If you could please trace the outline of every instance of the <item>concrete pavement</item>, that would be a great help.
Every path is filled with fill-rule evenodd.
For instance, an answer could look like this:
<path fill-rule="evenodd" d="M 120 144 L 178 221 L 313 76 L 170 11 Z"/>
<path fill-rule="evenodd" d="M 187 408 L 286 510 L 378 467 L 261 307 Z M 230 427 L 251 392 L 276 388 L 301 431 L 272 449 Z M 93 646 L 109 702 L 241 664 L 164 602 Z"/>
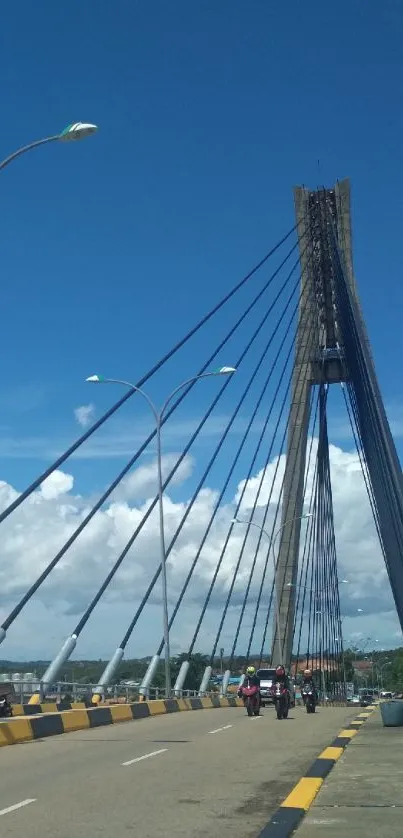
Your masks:
<path fill-rule="evenodd" d="M 19 837 L 25 831 L 33 838 L 71 838 L 73 834 L 93 836 L 112 835 L 119 838 L 129 832 L 141 834 L 142 838 L 161 838 L 168 833 L 191 838 L 220 834 L 220 838 L 233 838 L 234 830 L 245 838 L 255 838 L 292 787 L 317 755 L 355 714 L 352 708 L 321 708 L 315 716 L 308 717 L 302 708 L 296 708 L 288 721 L 278 722 L 271 708 L 266 709 L 260 718 L 248 719 L 243 708 L 235 708 L 176 714 L 77 732 L 0 750 L 0 832 L 3 838 Z"/>
<path fill-rule="evenodd" d="M 348 747 L 328 777 L 303 822 L 295 834 L 297 838 L 341 838 L 362 838 L 369 835 L 375 835 L 379 838 L 401 838 L 402 833 L 403 785 L 403 728 L 383 728 L 379 710 L 374 713 Z"/>

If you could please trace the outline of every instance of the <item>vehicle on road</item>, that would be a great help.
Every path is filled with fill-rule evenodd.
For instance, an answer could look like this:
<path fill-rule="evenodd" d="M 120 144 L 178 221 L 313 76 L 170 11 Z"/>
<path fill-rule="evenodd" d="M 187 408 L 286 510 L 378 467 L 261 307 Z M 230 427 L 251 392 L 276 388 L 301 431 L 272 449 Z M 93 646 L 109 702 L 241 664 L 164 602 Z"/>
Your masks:
<path fill-rule="evenodd" d="M 275 668 L 260 668 L 256 673 L 260 680 L 260 692 L 261 706 L 265 706 L 270 704 L 274 704 L 274 697 L 271 691 L 274 681 L 275 683 L 276 673 Z M 295 690 L 294 685 L 290 678 L 290 706 L 295 708 Z"/>
<path fill-rule="evenodd" d="M 290 692 L 282 683 L 278 682 L 271 687 L 271 692 L 277 715 L 277 719 L 280 720 L 287 719 L 290 706 Z"/>
<path fill-rule="evenodd" d="M 312 686 L 308 685 L 302 687 L 301 693 L 305 708 L 308 714 L 315 713 L 316 709 L 316 699 L 314 691 Z"/>
<path fill-rule="evenodd" d="M 6 695 L 0 695 L 0 717 L 3 718 L 12 717 L 13 713 L 12 707 Z"/>
<path fill-rule="evenodd" d="M 258 686 L 241 686 L 241 692 L 247 712 L 248 716 L 258 716 L 260 712 L 260 694 Z"/>

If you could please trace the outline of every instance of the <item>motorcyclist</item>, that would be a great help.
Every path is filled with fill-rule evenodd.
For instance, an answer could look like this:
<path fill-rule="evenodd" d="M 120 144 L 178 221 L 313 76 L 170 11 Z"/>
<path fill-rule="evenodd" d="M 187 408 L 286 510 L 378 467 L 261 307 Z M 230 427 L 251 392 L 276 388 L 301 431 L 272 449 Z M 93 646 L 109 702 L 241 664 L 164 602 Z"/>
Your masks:
<path fill-rule="evenodd" d="M 10 701 L 8 700 L 8 696 L 4 694 L 0 694 L 0 716 L 3 717 L 12 716 L 12 709 Z"/>
<path fill-rule="evenodd" d="M 242 689 L 244 687 L 252 687 L 256 686 L 260 689 L 260 679 L 257 674 L 254 666 L 248 666 L 245 674 L 243 682 L 241 686 L 238 691 L 238 697 L 243 698 Z M 260 692 L 259 694 L 259 705 L 260 703 Z"/>
<path fill-rule="evenodd" d="M 310 686 L 314 687 L 314 685 L 312 671 L 308 668 L 304 670 L 303 677 L 303 685 L 306 686 Z"/>
<path fill-rule="evenodd" d="M 242 686 L 249 687 L 255 686 L 260 687 L 260 679 L 257 674 L 254 666 L 248 666 L 246 672 Z"/>
<path fill-rule="evenodd" d="M 274 684 L 279 683 L 286 689 L 289 690 L 290 686 L 289 683 L 289 679 L 286 674 L 284 666 L 280 665 L 276 667 L 275 674 Z"/>
<path fill-rule="evenodd" d="M 309 668 L 305 668 L 303 675 L 303 680 L 302 689 L 306 688 L 311 689 L 315 702 L 317 702 L 318 698 L 317 692 L 313 678 L 312 672 Z"/>
<path fill-rule="evenodd" d="M 275 673 L 275 677 L 273 683 L 274 688 L 276 684 L 280 684 L 288 693 L 289 701 L 291 695 L 289 678 L 286 673 L 284 666 L 280 665 L 276 667 Z"/>

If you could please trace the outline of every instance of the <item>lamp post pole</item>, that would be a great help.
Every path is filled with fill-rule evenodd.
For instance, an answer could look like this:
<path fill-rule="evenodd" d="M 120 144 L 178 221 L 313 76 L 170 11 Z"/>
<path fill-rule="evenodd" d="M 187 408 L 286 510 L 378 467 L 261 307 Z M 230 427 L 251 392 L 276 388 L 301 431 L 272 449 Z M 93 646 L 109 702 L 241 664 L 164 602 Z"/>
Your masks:
<path fill-rule="evenodd" d="M 171 696 L 170 646 L 168 604 L 168 592 L 166 568 L 166 554 L 163 497 L 162 456 L 161 429 L 164 416 L 167 407 L 175 395 L 189 384 L 204 378 L 220 375 L 229 375 L 237 371 L 232 367 L 223 367 L 218 370 L 191 377 L 180 384 L 172 391 L 165 401 L 161 409 L 158 409 L 146 392 L 130 382 L 120 379 L 104 378 L 96 375 L 86 378 L 87 382 L 110 384 L 119 384 L 127 387 L 134 392 L 140 394 L 148 404 L 154 416 L 156 428 L 157 470 L 157 482 L 159 517 L 159 536 L 161 563 L 162 598 L 163 612 L 163 626 L 165 673 L 165 691 L 167 699 Z"/>
<path fill-rule="evenodd" d="M 58 134 L 34 141 L 16 150 L 0 162 L 0 171 L 11 163 L 20 156 L 40 146 L 51 143 L 61 141 L 69 141 L 82 139 L 94 133 L 98 130 L 97 126 L 89 123 L 83 123 L 79 122 L 68 125 L 63 131 Z"/>
<path fill-rule="evenodd" d="M 281 664 L 282 654 L 282 650 L 280 634 L 280 603 L 277 588 L 275 584 L 276 580 L 276 556 L 274 548 L 277 539 L 285 527 L 289 524 L 299 520 L 313 517 L 313 513 L 308 513 L 301 516 L 285 521 L 275 534 L 272 541 L 272 548 L 273 564 L 275 592 L 276 624 L 276 630 L 278 650 L 278 664 Z M 235 517 L 231 522 L 234 523 L 243 524 L 247 526 L 253 526 L 260 530 L 270 541 L 270 536 L 267 530 L 259 524 L 252 521 L 244 521 Z"/>

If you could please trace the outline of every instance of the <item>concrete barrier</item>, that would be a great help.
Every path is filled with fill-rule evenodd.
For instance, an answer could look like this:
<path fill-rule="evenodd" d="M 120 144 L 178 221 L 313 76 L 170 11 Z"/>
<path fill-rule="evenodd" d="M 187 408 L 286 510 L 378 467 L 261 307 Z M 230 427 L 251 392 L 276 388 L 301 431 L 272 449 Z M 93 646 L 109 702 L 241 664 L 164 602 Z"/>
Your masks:
<path fill-rule="evenodd" d="M 93 728 L 160 715 L 186 711 L 243 706 L 243 702 L 236 697 L 224 698 L 196 698 L 159 700 L 129 704 L 95 707 L 91 705 L 86 708 L 85 703 L 65 705 L 60 710 L 60 706 L 51 704 L 14 706 L 13 710 L 17 715 L 17 708 L 21 710 L 20 715 L 27 718 L 12 718 L 0 722 L 0 747 L 13 744 L 19 744 L 71 732 L 76 730 Z"/>

